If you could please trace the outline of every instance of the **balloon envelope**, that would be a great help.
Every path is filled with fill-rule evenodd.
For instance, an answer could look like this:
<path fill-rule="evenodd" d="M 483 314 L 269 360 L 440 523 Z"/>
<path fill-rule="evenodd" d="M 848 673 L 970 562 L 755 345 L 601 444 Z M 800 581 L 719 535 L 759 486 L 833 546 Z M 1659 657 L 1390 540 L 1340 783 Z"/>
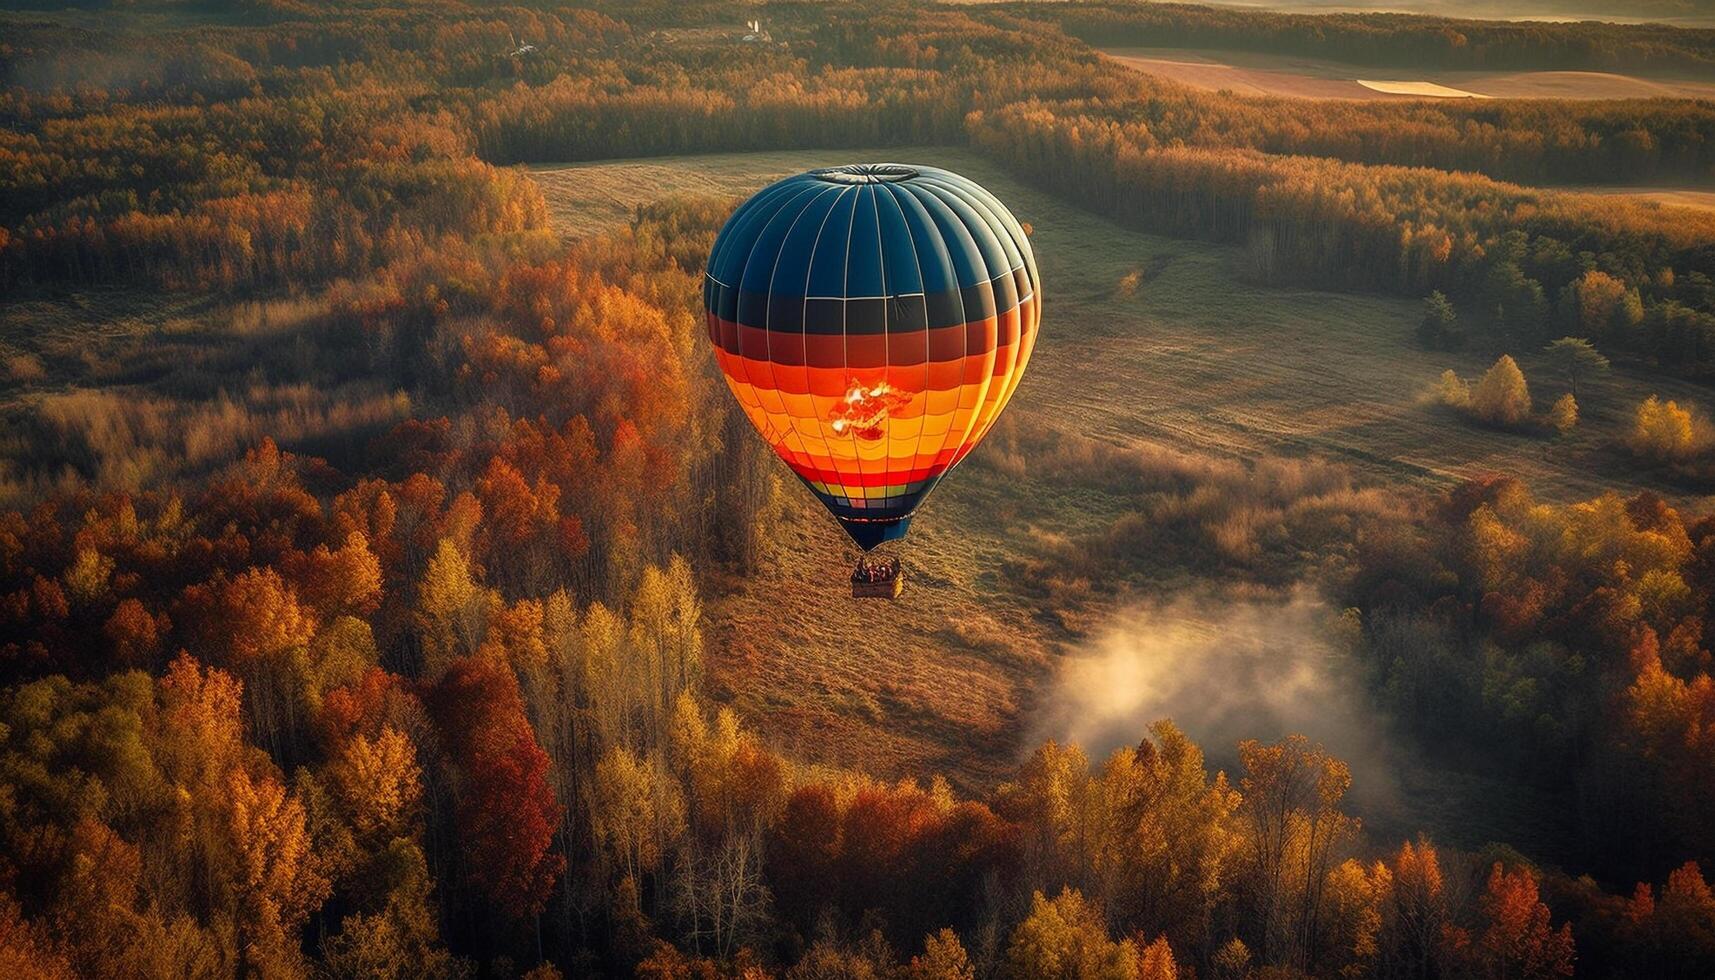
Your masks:
<path fill-rule="evenodd" d="M 950 171 L 919 165 L 861 164 L 810 171 L 772 184 L 742 204 L 723 227 L 712 249 L 704 285 L 708 332 L 724 377 L 755 428 L 865 550 L 903 536 L 913 512 L 937 482 L 983 438 L 1014 391 L 1032 351 L 1040 318 L 1039 276 L 1026 235 L 1010 212 L 981 186 Z"/>

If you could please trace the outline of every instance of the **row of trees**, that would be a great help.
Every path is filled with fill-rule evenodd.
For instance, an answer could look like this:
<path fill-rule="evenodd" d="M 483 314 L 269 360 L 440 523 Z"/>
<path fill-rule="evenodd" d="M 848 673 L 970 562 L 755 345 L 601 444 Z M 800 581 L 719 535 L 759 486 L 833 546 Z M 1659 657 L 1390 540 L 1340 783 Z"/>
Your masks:
<path fill-rule="evenodd" d="M 1275 156 L 1249 151 L 1156 146 L 1147 128 L 1069 107 L 1030 104 L 970 116 L 973 139 L 1027 178 L 1053 181 L 1093 209 L 1159 232 L 1243 244 L 1251 272 L 1265 281 L 1416 293 L 1439 289 L 1452 299 L 1467 330 L 1480 326 L 1498 339 L 1540 343 L 1559 335 L 1585 336 L 1694 375 L 1707 372 L 1715 319 L 1708 312 L 1710 269 L 1702 244 L 1715 230 L 1715 223 L 1700 217 L 1621 202 L 1531 191 L 1478 177 L 1425 169 L 1361 166 L 1317 157 Z"/>
<path fill-rule="evenodd" d="M 9 882 L 3 953 L 33 975 L 265 972 L 298 976 L 316 963 L 337 975 L 462 974 L 475 965 L 454 955 L 529 954 L 533 941 L 570 972 L 639 963 L 645 975 L 692 976 L 698 962 L 795 963 L 788 975 L 898 967 L 893 950 L 926 941 L 913 976 L 1173 976 L 1182 968 L 1235 977 L 1267 964 L 1325 975 L 1570 975 L 1573 931 L 1541 902 L 1542 874 L 1514 857 L 1446 856 L 1423 841 L 1365 863 L 1357 823 L 1339 808 L 1350 778 L 1342 763 L 1300 739 L 1242 745 L 1239 785 L 1206 770 L 1200 750 L 1168 722 L 1094 769 L 1076 748 L 1045 744 L 991 802 L 957 801 L 946 789 L 799 770 L 698 695 L 702 648 L 695 583 L 683 562 L 646 570 L 621 611 L 556 592 L 541 600 L 509 600 L 482 581 L 453 537 L 441 538 L 406 603 L 419 663 L 400 673 L 383 666 L 376 642 L 390 590 L 361 534 L 345 542 L 196 591 L 177 627 L 116 611 L 100 661 L 137 657 L 170 629 L 191 642 L 155 677 L 138 670 L 78 683 L 58 674 L 7 688 L 1 698 L 0 779 L 10 802 L 0 822 Z M 58 578 L 81 605 L 106 570 L 110 589 L 129 564 L 85 557 Z M 1715 902 L 1679 909 L 1704 881 L 1693 866 L 1668 880 L 1662 903 L 1697 924 L 1715 913 Z M 116 519 L 140 538 L 158 541 L 176 521 L 170 506 Z M 74 537 L 115 551 L 113 518 L 95 511 Z M 1616 956 L 1692 956 L 1671 933 L 1662 948 L 1620 945 Z M 17 553 L 44 546 L 47 530 L 34 530 Z"/>
<path fill-rule="evenodd" d="M 808 74 L 799 62 L 797 69 L 759 76 L 734 93 L 707 87 L 703 78 L 690 87 L 630 86 L 616 93 L 588 80 L 563 76 L 544 86 L 515 88 L 478 104 L 471 112 L 476 143 L 485 157 L 501 162 L 592 159 L 636 155 L 663 155 L 776 147 L 918 145 L 945 141 L 958 133 L 964 108 L 935 75 L 920 71 L 880 68 L 832 68 Z"/>
<path fill-rule="evenodd" d="M 348 14 L 217 36 L 259 80 L 243 92 L 159 82 L 74 84 L 74 69 L 86 42 L 42 27 L 27 33 L 17 68 L 32 85 L 7 91 L 0 248 L 0 273 L 15 280 L 138 278 L 183 286 L 310 283 L 433 246 L 441 235 L 499 235 L 543 225 L 541 205 L 527 185 L 469 159 L 472 151 L 501 162 L 805 145 L 869 145 L 966 139 L 962 116 L 975 109 L 968 138 L 1025 174 L 1078 172 L 1085 201 L 1178 233 L 1249 243 L 1261 273 L 1352 286 L 1442 290 L 1483 317 L 1525 328 L 1561 312 L 1564 290 L 1583 272 L 1598 271 L 1661 302 L 1648 333 L 1676 355 L 1708 348 L 1708 268 L 1689 248 L 1709 228 L 1642 207 L 1537 194 L 1464 176 L 1375 166 L 1433 167 L 1539 181 L 1618 182 L 1704 176 L 1715 163 L 1715 115 L 1694 103 L 1315 104 L 1188 92 L 1108 64 L 1082 45 L 1012 12 L 882 11 L 779 24 L 794 46 L 740 45 L 724 35 L 638 36 L 599 15 L 562 21 L 516 10 L 518 27 L 561 38 L 524 61 L 555 73 L 526 81 L 496 77 L 464 89 L 437 66 L 398 62 L 386 18 L 406 16 L 432 56 L 474 52 L 510 22 L 451 26 L 429 14 Z M 427 111 L 408 94 L 425 84 L 444 91 L 438 108 Z M 120 34 L 104 41 L 168 58 L 142 41 Z M 356 43 L 347 29 L 364 16 L 377 20 Z"/>

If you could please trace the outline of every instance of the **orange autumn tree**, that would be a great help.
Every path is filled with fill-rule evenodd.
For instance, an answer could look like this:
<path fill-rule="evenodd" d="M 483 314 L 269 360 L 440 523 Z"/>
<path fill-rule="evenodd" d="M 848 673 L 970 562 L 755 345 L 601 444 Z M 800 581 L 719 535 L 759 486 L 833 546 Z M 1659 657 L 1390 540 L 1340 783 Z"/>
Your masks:
<path fill-rule="evenodd" d="M 1539 899 L 1537 875 L 1527 867 L 1508 872 L 1500 862 L 1494 863 L 1480 906 L 1487 925 L 1466 951 L 1468 963 L 1477 975 L 1503 980 L 1546 980 L 1573 975 L 1575 953 L 1571 925 L 1564 922 L 1558 930 L 1552 927 L 1549 908 Z"/>
<path fill-rule="evenodd" d="M 1700 977 L 1715 971 L 1715 895 L 1696 862 L 1688 862 L 1671 872 L 1658 893 L 1647 881 L 1638 883 L 1632 897 L 1624 904 L 1622 934 L 1629 943 L 1629 965 L 1637 976 Z"/>

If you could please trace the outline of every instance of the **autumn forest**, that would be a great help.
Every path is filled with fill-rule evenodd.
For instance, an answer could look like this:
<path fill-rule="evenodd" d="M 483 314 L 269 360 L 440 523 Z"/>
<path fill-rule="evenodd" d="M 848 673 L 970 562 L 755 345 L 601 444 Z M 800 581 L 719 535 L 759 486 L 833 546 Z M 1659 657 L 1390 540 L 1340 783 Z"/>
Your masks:
<path fill-rule="evenodd" d="M 8 3 L 0 11 L 0 970 L 5 977 L 1356 978 L 1710 977 L 1715 968 L 1715 427 L 1697 406 L 1715 379 L 1715 210 L 1660 206 L 1630 191 L 1715 182 L 1715 102 L 1678 98 L 1323 101 L 1198 90 L 1116 64 L 1104 44 L 1265 51 L 1411 70 L 1598 72 L 1715 79 L 1715 31 L 1643 25 L 1508 23 L 1365 14 L 1307 15 L 1159 3 L 466 3 L 456 0 Z M 1073 431 L 1038 394 L 964 465 L 979 510 L 1018 527 L 978 573 L 1056 653 L 1010 697 L 1045 697 L 1054 661 L 1136 597 L 1192 578 L 1263 596 L 1311 588 L 1329 608 L 1325 641 L 1398 743 L 1541 804 L 1541 834 L 1510 840 L 1458 810 L 1378 833 L 1357 801 L 1353 764 L 1312 734 L 1259 729 L 1216 744 L 1163 710 L 1112 748 L 1005 725 L 979 765 L 864 767 L 800 734 L 822 718 L 781 692 L 735 692 L 743 591 L 821 546 L 834 565 L 794 589 L 843 605 L 842 552 L 799 528 L 820 519 L 718 382 L 702 319 L 702 270 L 734 195 L 651 191 L 596 234 L 569 233 L 539 168 L 638 159 L 948 146 L 1080 218 L 1220 257 L 1220 275 L 1262 297 L 1297 291 L 1406 318 L 1385 349 L 1449 368 L 1395 380 L 1413 420 L 1509 448 L 1478 466 L 1393 472 L 1361 453 L 1222 454 Z M 912 655 L 987 649 L 929 556 L 917 597 L 937 625 Z M 1147 301 L 1172 264 L 1137 254 L 1117 281 L 1062 290 L 1069 306 Z M 1566 447 L 1578 480 L 1560 486 L 1508 466 Z M 1049 276 L 1040 348 L 1080 327 Z M 884 705 L 837 709 L 878 730 L 930 723 Z M 1018 210 L 1051 270 L 1049 220 Z M 1003 499 L 1033 494 L 1062 510 L 1013 510 Z"/>

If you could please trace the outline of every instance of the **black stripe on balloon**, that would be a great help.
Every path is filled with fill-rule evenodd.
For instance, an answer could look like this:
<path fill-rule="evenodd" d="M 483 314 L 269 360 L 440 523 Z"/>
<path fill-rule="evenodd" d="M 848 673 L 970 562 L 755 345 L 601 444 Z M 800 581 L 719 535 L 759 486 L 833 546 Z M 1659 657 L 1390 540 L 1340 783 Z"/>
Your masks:
<path fill-rule="evenodd" d="M 1021 270 L 1004 273 L 992 280 L 957 290 L 889 297 L 807 297 L 785 293 L 756 293 L 714 283 L 705 291 L 705 308 L 720 318 L 774 332 L 817 334 L 876 334 L 902 329 L 916 330 L 950 326 L 993 317 L 1020 304 L 1028 295 L 1019 291 L 1029 281 Z"/>

